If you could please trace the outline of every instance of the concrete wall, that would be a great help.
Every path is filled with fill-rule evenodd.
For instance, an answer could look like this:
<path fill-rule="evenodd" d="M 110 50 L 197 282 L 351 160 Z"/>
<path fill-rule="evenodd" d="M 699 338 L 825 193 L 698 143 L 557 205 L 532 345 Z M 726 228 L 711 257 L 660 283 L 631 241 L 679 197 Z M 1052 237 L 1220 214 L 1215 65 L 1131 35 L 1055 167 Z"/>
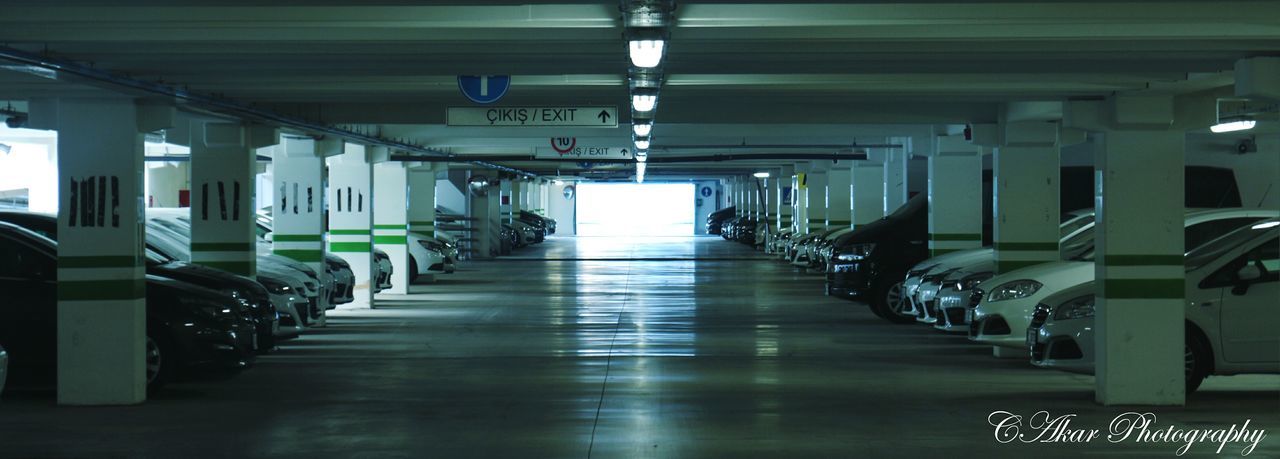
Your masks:
<path fill-rule="evenodd" d="M 170 162 L 160 163 L 148 162 L 146 170 L 146 180 L 145 197 L 148 207 L 156 207 L 173 208 L 179 206 L 179 190 L 190 190 L 190 162 Z"/>
<path fill-rule="evenodd" d="M 557 226 L 556 236 L 571 236 L 576 235 L 575 229 L 576 209 L 576 194 L 570 199 L 566 199 L 564 193 L 565 188 L 573 185 L 567 182 L 559 185 L 555 184 L 549 185 L 549 200 L 548 217 L 556 220 Z"/>

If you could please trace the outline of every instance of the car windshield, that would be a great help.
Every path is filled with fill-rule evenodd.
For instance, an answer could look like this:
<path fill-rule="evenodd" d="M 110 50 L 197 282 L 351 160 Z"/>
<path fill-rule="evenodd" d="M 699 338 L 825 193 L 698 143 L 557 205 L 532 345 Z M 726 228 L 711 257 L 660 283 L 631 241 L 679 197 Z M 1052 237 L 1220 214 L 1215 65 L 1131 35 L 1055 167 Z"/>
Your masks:
<path fill-rule="evenodd" d="M 152 219 L 151 222 L 160 227 L 168 230 L 176 234 L 181 236 L 185 239 L 190 239 L 190 234 L 188 226 L 183 225 L 176 221 L 165 219 Z"/>
<path fill-rule="evenodd" d="M 1193 271 L 1219 258 L 1223 253 L 1228 252 L 1245 243 L 1265 233 L 1273 235 L 1280 231 L 1280 219 L 1268 219 L 1236 230 L 1202 245 L 1187 253 L 1184 264 L 1187 271 Z"/>

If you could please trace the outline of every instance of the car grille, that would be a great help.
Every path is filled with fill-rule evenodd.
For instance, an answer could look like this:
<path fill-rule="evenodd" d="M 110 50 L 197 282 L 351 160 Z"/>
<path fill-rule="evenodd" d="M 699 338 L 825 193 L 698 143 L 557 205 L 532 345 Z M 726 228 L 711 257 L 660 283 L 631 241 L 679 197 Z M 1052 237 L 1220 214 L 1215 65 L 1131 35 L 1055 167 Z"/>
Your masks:
<path fill-rule="evenodd" d="M 964 309 L 957 309 L 954 308 L 950 309 L 946 309 L 945 313 L 947 325 L 952 326 L 960 325 L 964 323 L 965 311 Z"/>
<path fill-rule="evenodd" d="M 1050 310 L 1049 306 L 1042 303 L 1035 307 L 1030 326 L 1031 329 L 1037 329 L 1043 325 L 1047 320 Z"/>
<path fill-rule="evenodd" d="M 984 321 L 985 325 L 983 329 L 983 333 L 989 335 L 1007 335 L 1011 333 L 1008 323 L 1002 317 L 994 316 Z"/>
<path fill-rule="evenodd" d="M 1069 360 L 1082 359 L 1083 355 L 1081 350 L 1075 341 L 1070 339 L 1054 340 L 1050 353 L 1049 358 L 1056 360 Z"/>

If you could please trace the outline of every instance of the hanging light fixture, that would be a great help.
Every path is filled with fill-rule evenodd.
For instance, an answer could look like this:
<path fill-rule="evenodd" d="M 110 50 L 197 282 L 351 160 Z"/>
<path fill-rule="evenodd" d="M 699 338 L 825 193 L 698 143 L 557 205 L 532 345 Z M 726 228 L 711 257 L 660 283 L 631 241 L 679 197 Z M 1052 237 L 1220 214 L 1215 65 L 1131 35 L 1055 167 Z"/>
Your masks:
<path fill-rule="evenodd" d="M 652 122 L 646 122 L 644 123 L 637 123 L 633 125 L 633 131 L 635 135 L 643 137 L 649 135 L 653 127 Z"/>
<path fill-rule="evenodd" d="M 636 150 L 645 150 L 647 151 L 650 147 L 650 140 L 646 137 L 637 137 L 634 142 Z"/>
<path fill-rule="evenodd" d="M 640 112 L 648 112 L 653 110 L 656 106 L 657 94 L 634 94 L 632 97 L 632 106 L 635 111 Z"/>
<path fill-rule="evenodd" d="M 629 44 L 630 58 L 633 65 L 642 68 L 652 68 L 657 67 L 662 58 L 665 45 L 665 40 L 630 40 Z"/>

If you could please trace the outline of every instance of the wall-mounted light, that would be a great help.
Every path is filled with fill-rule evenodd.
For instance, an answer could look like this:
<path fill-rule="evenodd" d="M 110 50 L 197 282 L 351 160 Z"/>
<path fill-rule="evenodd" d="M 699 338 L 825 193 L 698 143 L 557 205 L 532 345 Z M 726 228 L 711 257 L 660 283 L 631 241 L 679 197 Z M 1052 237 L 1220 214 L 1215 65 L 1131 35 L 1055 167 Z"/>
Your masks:
<path fill-rule="evenodd" d="M 757 172 L 752 175 L 756 178 L 764 179 L 770 177 L 770 173 L 762 171 L 763 172 Z"/>
<path fill-rule="evenodd" d="M 653 110 L 656 106 L 657 94 L 636 94 L 632 96 L 632 106 L 635 111 L 640 112 L 648 112 Z"/>
<path fill-rule="evenodd" d="M 647 123 L 637 123 L 633 125 L 633 131 L 636 136 L 644 137 L 649 135 L 651 131 L 653 126 L 652 121 Z"/>
<path fill-rule="evenodd" d="M 1251 119 L 1235 119 L 1237 120 L 1223 121 L 1210 127 L 1211 132 L 1216 133 L 1222 133 L 1233 132 L 1252 129 L 1256 126 L 1256 121 Z"/>
<path fill-rule="evenodd" d="M 657 66 L 660 62 L 662 57 L 665 43 L 663 40 L 631 40 L 629 43 L 630 57 L 632 64 L 638 67 L 645 68 L 652 68 Z"/>

